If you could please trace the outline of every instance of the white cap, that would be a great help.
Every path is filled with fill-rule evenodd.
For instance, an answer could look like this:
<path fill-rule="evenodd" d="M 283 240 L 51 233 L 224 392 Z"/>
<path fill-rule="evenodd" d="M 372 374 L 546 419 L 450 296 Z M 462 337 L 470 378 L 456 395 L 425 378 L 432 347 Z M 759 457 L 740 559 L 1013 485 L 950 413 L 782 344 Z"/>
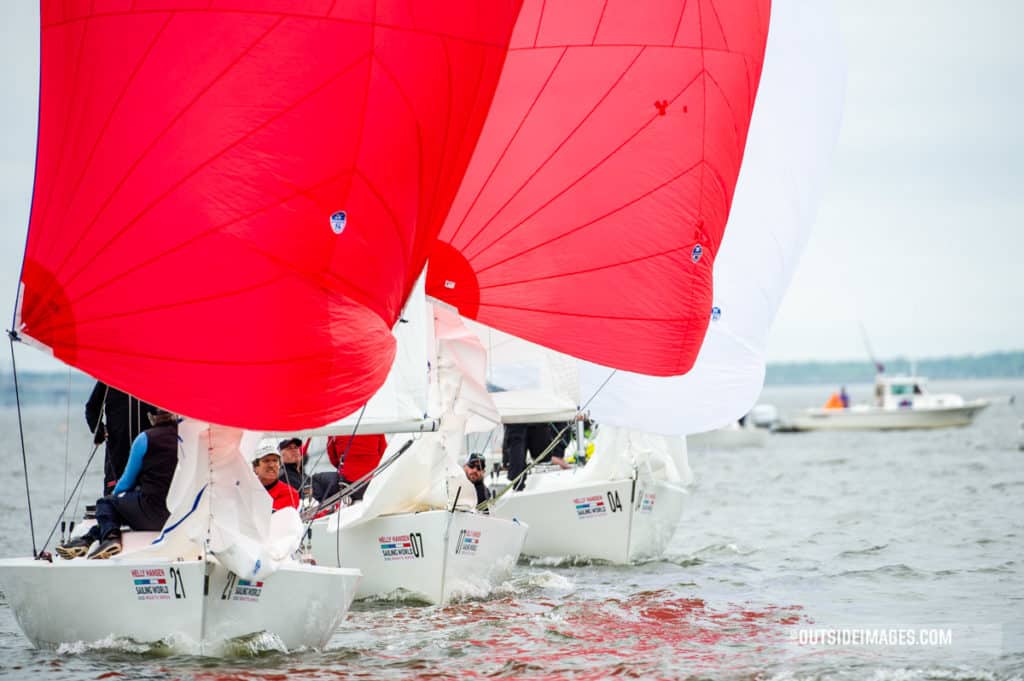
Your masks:
<path fill-rule="evenodd" d="M 252 460 L 254 464 L 270 454 L 280 458 L 280 454 L 273 443 L 260 443 Z"/>

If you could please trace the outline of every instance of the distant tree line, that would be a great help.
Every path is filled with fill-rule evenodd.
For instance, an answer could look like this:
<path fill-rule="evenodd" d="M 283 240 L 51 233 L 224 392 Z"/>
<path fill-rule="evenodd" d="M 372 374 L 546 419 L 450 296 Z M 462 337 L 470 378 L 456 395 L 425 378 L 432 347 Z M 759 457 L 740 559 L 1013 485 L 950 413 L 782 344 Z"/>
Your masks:
<path fill-rule="evenodd" d="M 1009 378 L 1024 377 L 1024 352 L 1000 352 L 987 354 L 915 360 L 916 373 L 933 379 Z M 868 360 L 854 361 L 774 363 L 767 365 L 766 385 L 834 383 L 838 384 L 869 383 L 874 381 L 876 370 Z M 887 374 L 911 374 L 911 360 L 902 357 L 881 361 Z"/>
<path fill-rule="evenodd" d="M 73 369 L 68 372 L 18 372 L 18 387 L 21 405 L 31 405 L 48 404 L 55 405 L 66 404 L 70 393 L 73 406 L 76 402 L 82 409 L 95 383 L 94 379 L 83 373 Z M 0 373 L 0 406 L 14 406 L 16 402 L 14 377 L 8 370 Z"/>
<path fill-rule="evenodd" d="M 917 374 L 933 379 L 1010 378 L 1024 377 L 1024 352 L 1001 352 L 979 355 L 923 359 L 915 361 Z M 851 361 L 774 363 L 767 365 L 766 385 L 797 384 L 849 384 L 874 382 L 875 369 L 867 360 Z M 22 404 L 66 404 L 70 396 L 71 402 L 84 404 L 94 383 L 92 378 L 74 369 L 69 372 L 18 372 L 18 382 Z M 15 393 L 13 377 L 9 369 L 0 373 L 0 406 L 15 406 Z M 911 360 L 899 357 L 883 361 L 887 374 L 907 374 L 911 372 Z M 494 389 L 501 390 L 498 386 L 489 386 Z"/>

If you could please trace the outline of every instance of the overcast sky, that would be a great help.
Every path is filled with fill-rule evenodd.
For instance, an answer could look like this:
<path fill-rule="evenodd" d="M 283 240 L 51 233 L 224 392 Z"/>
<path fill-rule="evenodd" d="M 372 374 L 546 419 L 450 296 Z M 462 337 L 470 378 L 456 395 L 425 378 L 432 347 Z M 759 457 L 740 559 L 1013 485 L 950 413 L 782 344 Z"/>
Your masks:
<path fill-rule="evenodd" d="M 877 355 L 923 357 L 1024 349 L 1024 267 L 1020 251 L 1024 245 L 1024 114 L 1024 49 L 1018 37 L 1024 23 L 1024 1 L 1012 0 L 840 0 L 839 9 L 849 65 L 846 110 L 832 175 L 809 243 L 772 332 L 768 361 L 812 359 L 861 359 L 865 354 L 859 323 L 864 323 Z M 34 0 L 1 0 L 0 13 L 0 317 L 5 329 L 10 325 L 32 190 L 38 78 L 38 3 Z M 31 348 L 18 351 L 19 368 L 54 368 Z"/>

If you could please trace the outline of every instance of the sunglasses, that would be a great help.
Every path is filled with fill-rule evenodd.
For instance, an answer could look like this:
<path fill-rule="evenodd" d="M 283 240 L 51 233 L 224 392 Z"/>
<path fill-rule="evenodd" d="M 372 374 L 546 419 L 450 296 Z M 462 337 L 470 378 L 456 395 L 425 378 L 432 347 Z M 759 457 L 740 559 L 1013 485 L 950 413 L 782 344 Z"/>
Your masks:
<path fill-rule="evenodd" d="M 480 461 L 474 461 L 467 464 L 468 467 L 474 469 L 483 471 L 485 468 L 485 464 Z"/>

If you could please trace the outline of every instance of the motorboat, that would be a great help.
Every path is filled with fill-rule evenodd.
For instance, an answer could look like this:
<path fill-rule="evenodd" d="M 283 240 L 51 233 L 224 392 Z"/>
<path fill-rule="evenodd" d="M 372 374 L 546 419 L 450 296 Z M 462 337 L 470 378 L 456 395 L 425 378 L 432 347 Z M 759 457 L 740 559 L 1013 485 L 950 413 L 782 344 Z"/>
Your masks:
<path fill-rule="evenodd" d="M 891 376 L 880 374 L 876 378 L 873 404 L 853 404 L 845 408 L 840 406 L 807 409 L 787 420 L 784 429 L 798 431 L 823 430 L 890 430 L 956 427 L 970 425 L 977 414 L 989 406 L 990 401 L 985 399 L 966 400 L 960 395 L 948 393 L 931 393 L 927 387 L 927 378 L 920 376 Z"/>

